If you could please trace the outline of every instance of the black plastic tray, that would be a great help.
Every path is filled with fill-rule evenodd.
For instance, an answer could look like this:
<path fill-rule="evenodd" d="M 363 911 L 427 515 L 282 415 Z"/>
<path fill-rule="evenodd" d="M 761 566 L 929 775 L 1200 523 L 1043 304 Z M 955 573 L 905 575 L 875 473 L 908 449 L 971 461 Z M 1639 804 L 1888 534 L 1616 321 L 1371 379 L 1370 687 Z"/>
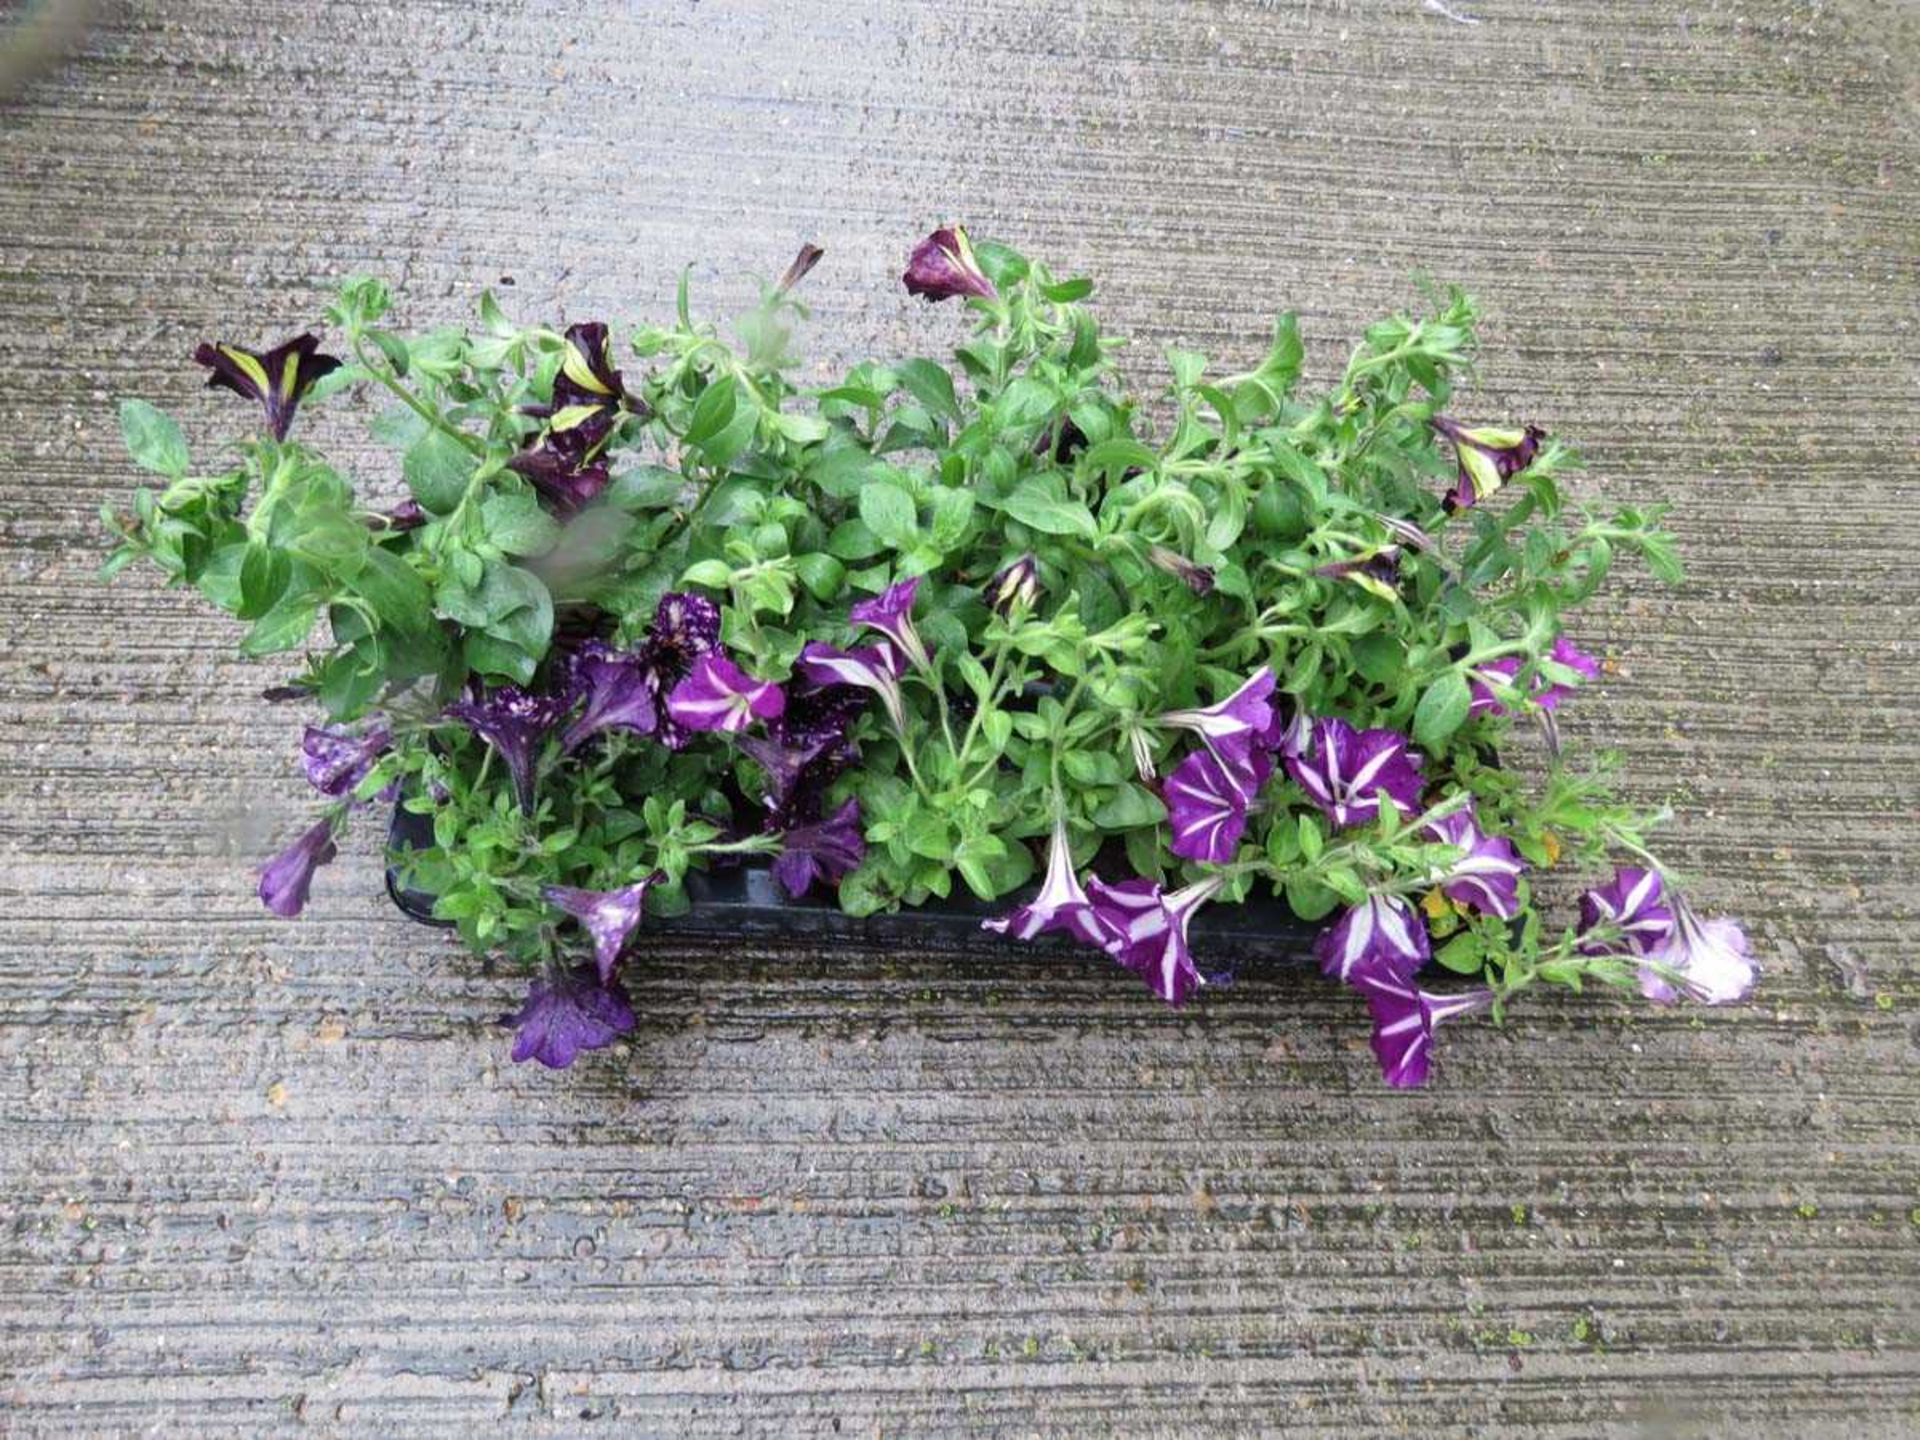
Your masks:
<path fill-rule="evenodd" d="M 988 903 L 965 895 L 898 912 L 854 918 L 824 898 L 789 899 L 773 880 L 768 864 L 763 861 L 711 872 L 693 871 L 685 879 L 690 908 L 684 915 L 647 919 L 649 933 L 688 938 L 780 938 L 814 942 L 829 940 L 892 948 L 935 946 L 943 949 L 994 950 L 1016 943 L 981 928 L 982 920 L 1011 909 L 1025 894 Z M 1209 959 L 1244 957 L 1305 964 L 1312 960 L 1312 944 L 1320 927 L 1302 922 L 1276 898 L 1254 898 L 1240 904 L 1204 906 L 1195 916 L 1189 930 L 1197 952 Z M 409 919 L 438 928 L 451 928 L 451 922 L 433 918 L 434 895 L 402 885 L 397 868 L 389 864 L 385 879 L 392 901 Z M 396 806 L 390 824 L 389 849 L 421 848 L 431 843 L 431 819 Z M 1066 936 L 1040 937 L 1066 948 L 1074 943 Z"/>

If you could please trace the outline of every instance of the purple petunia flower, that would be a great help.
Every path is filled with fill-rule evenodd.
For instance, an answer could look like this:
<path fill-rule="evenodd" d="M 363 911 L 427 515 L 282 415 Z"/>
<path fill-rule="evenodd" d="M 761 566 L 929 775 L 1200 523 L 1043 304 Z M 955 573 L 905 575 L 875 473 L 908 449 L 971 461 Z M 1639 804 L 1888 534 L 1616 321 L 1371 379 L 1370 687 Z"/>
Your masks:
<path fill-rule="evenodd" d="M 1041 591 L 1037 558 L 1030 552 L 1019 557 L 993 576 L 986 586 L 985 597 L 993 609 L 1004 615 L 1012 613 L 1016 608 L 1029 609 L 1038 601 Z"/>
<path fill-rule="evenodd" d="M 792 291 L 805 278 L 824 256 L 824 248 L 809 242 L 804 244 L 775 287 L 776 294 L 784 296 Z"/>
<path fill-rule="evenodd" d="M 273 913 L 283 918 L 293 918 L 300 913 L 307 901 L 314 874 L 319 867 L 332 861 L 337 854 L 333 820 L 329 818 L 318 822 L 260 869 L 258 893 L 263 904 Z"/>
<path fill-rule="evenodd" d="M 1346 559 L 1319 566 L 1312 572 L 1315 576 L 1346 579 L 1377 596 L 1390 601 L 1397 597 L 1401 549 L 1398 544 L 1387 544 L 1370 548 Z"/>
<path fill-rule="evenodd" d="M 1454 445 L 1458 468 L 1455 486 L 1443 499 L 1443 507 L 1449 515 L 1471 507 L 1491 497 L 1509 478 L 1530 466 L 1546 434 L 1534 425 L 1518 429 L 1499 427 L 1467 428 L 1445 416 L 1433 416 L 1429 422 L 1434 430 Z"/>
<path fill-rule="evenodd" d="M 1429 1075 L 1434 1032 L 1442 1021 L 1489 1007 L 1494 997 L 1491 990 L 1483 988 L 1447 995 L 1424 991 L 1405 979 L 1385 974 L 1371 974 L 1359 983 L 1366 996 L 1373 1023 L 1371 1042 L 1386 1084 L 1397 1089 L 1423 1086 Z"/>
<path fill-rule="evenodd" d="M 269 432 L 276 441 L 285 441 L 299 402 L 316 381 L 340 367 L 338 358 L 318 353 L 319 338 L 306 332 L 262 354 L 226 343 L 201 343 L 194 352 L 193 361 L 210 369 L 208 388 L 220 387 L 262 403 Z"/>
<path fill-rule="evenodd" d="M 982 921 L 982 928 L 1015 939 L 1028 941 L 1044 933 L 1065 932 L 1086 943 L 1104 946 L 1108 934 L 1095 916 L 1090 899 L 1074 872 L 1064 816 L 1056 817 L 1049 847 L 1048 866 L 1039 891 L 1032 900 L 1005 914 Z"/>
<path fill-rule="evenodd" d="M 797 745 L 787 744 L 771 735 L 764 737 L 743 734 L 736 743 L 738 748 L 758 765 L 767 779 L 761 799 L 772 829 L 785 828 L 779 822 L 792 817 L 798 793 L 815 766 L 837 742 L 836 736 L 814 735 Z"/>
<path fill-rule="evenodd" d="M 813 824 L 791 827 L 782 837 L 782 850 L 771 865 L 773 877 L 792 898 L 799 899 L 817 879 L 832 886 L 863 861 L 866 845 L 861 831 L 859 802 L 850 798 L 828 819 Z"/>
<path fill-rule="evenodd" d="M 384 723 L 376 723 L 361 734 L 310 726 L 304 729 L 302 745 L 304 772 L 310 784 L 323 795 L 339 798 L 350 794 L 366 776 L 379 758 L 391 747 L 391 732 Z"/>
<path fill-rule="evenodd" d="M 904 703 L 899 683 L 902 660 L 888 642 L 844 652 L 822 642 L 812 642 L 804 647 L 794 666 L 801 677 L 818 686 L 850 686 L 871 691 L 879 695 L 897 734 L 905 734 Z"/>
<path fill-rule="evenodd" d="M 571 753 L 592 736 L 613 728 L 643 735 L 655 733 L 660 725 L 655 680 L 642 654 L 618 651 L 600 640 L 588 640 L 570 657 L 569 680 L 573 692 L 585 695 L 585 705 L 562 736 L 562 752 Z"/>
<path fill-rule="evenodd" d="M 1154 544 L 1149 546 L 1146 558 L 1153 566 L 1181 580 L 1195 595 L 1206 596 L 1215 588 L 1216 578 L 1212 569 L 1198 564 L 1164 546 Z"/>
<path fill-rule="evenodd" d="M 663 873 L 657 871 L 631 885 L 611 891 L 597 891 L 573 887 L 553 886 L 542 887 L 541 897 L 581 923 L 593 941 L 599 978 L 604 985 L 612 980 L 626 942 L 641 921 L 645 894 L 650 886 L 664 879 Z"/>
<path fill-rule="evenodd" d="M 1275 707 L 1269 701 L 1277 683 L 1271 668 L 1261 667 L 1230 695 L 1209 707 L 1172 710 L 1159 715 L 1159 724 L 1191 730 L 1198 734 L 1216 754 L 1244 757 L 1273 728 Z"/>
<path fill-rule="evenodd" d="M 1510 717 L 1514 712 L 1496 697 L 1487 681 L 1496 680 L 1510 684 L 1521 668 L 1522 660 L 1516 656 L 1506 656 L 1478 666 L 1471 673 L 1469 717 L 1487 714 Z M 1597 679 L 1601 672 L 1599 661 L 1579 649 L 1570 639 L 1563 635 L 1556 638 L 1547 658 L 1553 662 L 1576 672 L 1589 681 Z M 1526 699 L 1543 711 L 1550 711 L 1575 692 L 1576 687 L 1551 681 L 1537 674 Z"/>
<path fill-rule="evenodd" d="M 371 529 L 385 532 L 389 535 L 409 532 L 426 524 L 430 518 L 415 499 L 408 498 L 385 512 L 366 516 L 366 522 Z"/>
<path fill-rule="evenodd" d="M 920 583 L 920 577 L 913 577 L 891 586 L 881 596 L 854 604 L 849 611 L 849 622 L 879 631 L 909 663 L 924 670 L 929 664 L 928 653 L 911 620 L 911 613 Z"/>
<path fill-rule="evenodd" d="M 1705 1005 L 1731 1004 L 1747 998 L 1757 981 L 1758 968 L 1750 953 L 1749 943 L 1740 925 L 1728 918 L 1701 919 L 1676 889 L 1668 893 L 1673 923 L 1667 935 L 1649 951 L 1640 977 L 1642 993 L 1655 1001 L 1668 1004 L 1680 994 Z"/>
<path fill-rule="evenodd" d="M 548 444 L 515 455 L 507 461 L 507 467 L 529 482 L 550 511 L 563 518 L 575 514 L 600 495 L 610 483 L 610 471 L 604 460 L 582 460 Z"/>
<path fill-rule="evenodd" d="M 908 292 L 936 303 L 960 295 L 993 300 L 997 292 L 980 267 L 964 227 L 954 226 L 936 229 L 914 248 L 902 278 Z"/>
<path fill-rule="evenodd" d="M 777 683 L 755 679 L 717 651 L 700 657 L 667 698 L 667 713 L 674 722 L 687 730 L 740 733 L 757 720 L 780 716 L 785 706 L 785 695 Z"/>
<path fill-rule="evenodd" d="M 1188 755 L 1163 782 L 1161 794 L 1168 808 L 1172 837 L 1169 848 L 1178 857 L 1218 864 L 1231 860 L 1247 825 L 1250 803 L 1258 785 L 1251 760 L 1231 767 L 1204 749 Z M 1271 774 L 1271 762 L 1260 756 L 1267 774 Z"/>
<path fill-rule="evenodd" d="M 502 684 L 477 697 L 457 701 L 446 708 L 445 715 L 460 722 L 493 747 L 507 765 L 523 813 L 532 814 L 539 753 L 543 741 L 571 709 L 575 697 L 568 694 L 539 694 L 513 684 Z"/>
<path fill-rule="evenodd" d="M 1315 951 L 1326 976 L 1357 984 L 1361 976 L 1379 974 L 1409 978 L 1427 963 L 1431 952 L 1426 927 L 1412 907 L 1399 896 L 1371 893 L 1364 901 L 1346 910 L 1337 922 L 1322 932 L 1315 942 Z"/>
<path fill-rule="evenodd" d="M 1305 754 L 1285 757 L 1287 770 L 1312 801 L 1342 828 L 1374 819 L 1383 799 L 1409 815 L 1418 811 L 1422 779 L 1418 771 L 1423 757 L 1409 749 L 1407 738 L 1387 728 L 1359 732 L 1343 720 L 1329 717 L 1314 722 L 1310 748 Z"/>
<path fill-rule="evenodd" d="M 1501 919 L 1512 919 L 1518 910 L 1518 880 L 1525 866 L 1510 840 L 1486 835 L 1479 829 L 1472 804 L 1431 822 L 1426 828 L 1433 839 L 1461 850 L 1461 856 L 1436 875 L 1444 896 Z"/>
<path fill-rule="evenodd" d="M 1605 942 L 1586 940 L 1580 945 L 1581 952 L 1588 955 L 1623 954 L 1646 956 L 1665 940 L 1673 925 L 1673 915 L 1664 902 L 1664 884 L 1659 872 L 1650 868 L 1618 867 L 1612 882 L 1584 893 L 1580 903 L 1580 930 L 1589 933 L 1604 925 L 1618 930 L 1618 936 Z"/>
<path fill-rule="evenodd" d="M 642 653 L 650 677 L 649 681 L 659 714 L 658 736 L 667 749 L 684 749 L 695 733 L 679 724 L 665 708 L 664 700 L 702 657 L 718 649 L 720 612 L 711 600 L 693 592 L 670 592 L 659 601 Z"/>
<path fill-rule="evenodd" d="M 1173 1006 L 1183 1005 L 1206 981 L 1194 964 L 1188 942 L 1188 927 L 1192 914 L 1224 886 L 1225 877 L 1211 876 L 1170 895 L 1162 895 L 1159 885 L 1141 878 L 1110 885 L 1093 876 L 1086 882 L 1095 919 L 1104 933 L 1103 947 L 1122 965 L 1140 976 L 1154 993 Z"/>
<path fill-rule="evenodd" d="M 581 1052 L 604 1048 L 634 1028 L 635 1018 L 628 995 L 617 981 L 603 982 L 592 964 L 567 968 L 553 967 L 533 982 L 521 1011 L 506 1020 L 518 1030 L 511 1056 L 516 1063 L 532 1059 L 549 1068 L 567 1068 Z"/>

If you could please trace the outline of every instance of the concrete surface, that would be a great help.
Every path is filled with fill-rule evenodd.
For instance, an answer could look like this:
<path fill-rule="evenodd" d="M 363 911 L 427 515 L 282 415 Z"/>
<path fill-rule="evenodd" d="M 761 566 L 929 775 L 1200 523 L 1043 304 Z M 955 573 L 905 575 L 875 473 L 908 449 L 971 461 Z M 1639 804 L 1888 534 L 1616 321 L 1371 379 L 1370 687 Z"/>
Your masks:
<path fill-rule="evenodd" d="M 676 1434 L 1191 1433 L 1896 1436 L 1920 1428 L 1920 1021 L 1916 319 L 1916 17 L 1912 5 L 1459 0 L 1472 25 L 1405 3 L 1078 3 L 180 4 L 112 5 L 83 53 L 0 115 L 0 1428 L 5 1433 Z M 184 358 L 202 336 L 270 337 L 309 320 L 341 273 L 384 273 L 419 326 L 461 315 L 490 283 L 529 317 L 659 312 L 685 260 L 710 311 L 815 238 L 829 255 L 810 282 L 822 359 L 941 347 L 959 323 L 893 288 L 909 240 L 948 216 L 1099 274 L 1109 315 L 1141 336 L 1140 371 L 1172 339 L 1248 358 L 1277 305 L 1301 306 L 1319 378 L 1419 267 L 1475 288 L 1491 315 L 1480 413 L 1519 412 L 1583 443 L 1595 485 L 1674 500 L 1693 583 L 1674 595 L 1629 577 L 1587 622 L 1619 673 L 1571 724 L 1624 750 L 1638 794 L 1684 804 L 1672 843 L 1714 905 L 1746 917 L 1771 968 L 1760 1003 L 1737 1014 L 1645 1013 L 1600 999 L 1530 1006 L 1509 1033 L 1462 1026 L 1427 1094 L 1382 1091 L 1354 1004 L 1308 976 L 1274 972 L 1177 1016 L 1093 965 L 786 951 L 656 953 L 638 970 L 636 1042 L 563 1078 L 510 1066 L 490 1025 L 516 990 L 385 908 L 370 833 L 359 835 L 302 923 L 276 924 L 253 902 L 249 866 L 300 813 L 293 717 L 255 698 L 268 673 L 230 658 L 231 629 L 141 576 L 102 591 L 93 511 L 129 487 L 110 402 L 136 392 L 178 409 L 201 438 L 231 419 Z M 342 418 L 322 436 L 398 488 Z"/>

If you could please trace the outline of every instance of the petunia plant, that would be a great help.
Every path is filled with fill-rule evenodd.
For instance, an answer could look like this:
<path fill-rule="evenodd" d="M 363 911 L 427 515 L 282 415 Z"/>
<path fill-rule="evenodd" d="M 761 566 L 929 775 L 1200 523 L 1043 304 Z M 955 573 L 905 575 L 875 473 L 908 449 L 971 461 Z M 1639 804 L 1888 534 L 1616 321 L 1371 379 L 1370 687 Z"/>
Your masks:
<path fill-rule="evenodd" d="M 1159 1001 L 1182 1006 L 1226 976 L 1199 938 L 1221 906 L 1283 907 L 1320 934 L 1296 948 L 1364 1003 L 1387 1084 L 1424 1082 L 1439 1021 L 1506 1007 L 1536 985 L 1610 985 L 1661 1002 L 1729 1003 L 1749 993 L 1757 970 L 1737 924 L 1701 915 L 1647 843 L 1653 820 L 1612 794 L 1610 761 L 1565 753 L 1555 720 L 1605 673 L 1568 624 L 1622 555 L 1679 578 L 1657 509 L 1596 506 L 1562 486 L 1573 452 L 1538 427 L 1485 417 L 1457 387 L 1470 372 L 1476 312 L 1458 292 L 1369 328 L 1327 390 L 1303 388 L 1304 345 L 1289 314 L 1251 367 L 1222 374 L 1195 352 L 1169 349 L 1158 388 L 1136 399 L 1117 366 L 1122 347 L 1085 305 L 1091 286 L 950 225 L 913 247 L 903 279 L 951 356 L 862 361 L 820 387 L 798 379 L 799 286 L 823 253 L 810 245 L 729 332 L 695 319 L 685 279 L 672 320 L 635 327 L 521 325 L 485 296 L 473 327 L 403 337 L 380 282 L 349 280 L 314 333 L 261 350 L 209 341 L 194 356 L 240 404 L 241 438 L 192 453 L 177 423 L 138 400 L 121 408 L 131 457 L 163 482 L 103 518 L 118 540 L 108 571 L 143 558 L 239 620 L 241 651 L 282 667 L 269 695 L 303 703 L 302 757 L 320 812 L 259 874 L 262 902 L 294 916 L 346 831 L 403 814 L 389 861 L 470 946 L 528 969 L 513 1056 L 560 1067 L 634 1027 L 623 971 L 645 963 L 648 929 L 686 910 L 693 872 L 758 865 L 793 903 L 833 903 L 852 916 L 973 900 L 1007 944 L 1051 939 L 1132 972 Z M 343 406 L 393 458 L 358 483 L 311 444 L 311 410 Z M 1542 871 L 1612 865 L 1568 924 L 1534 891 Z"/>

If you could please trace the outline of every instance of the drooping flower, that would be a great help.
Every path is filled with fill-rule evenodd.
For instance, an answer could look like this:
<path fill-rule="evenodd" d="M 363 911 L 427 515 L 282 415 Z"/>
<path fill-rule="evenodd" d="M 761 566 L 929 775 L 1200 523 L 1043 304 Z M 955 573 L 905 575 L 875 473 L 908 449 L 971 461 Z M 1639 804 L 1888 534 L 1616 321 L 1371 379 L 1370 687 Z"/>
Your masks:
<path fill-rule="evenodd" d="M 1213 571 L 1164 546 L 1153 544 L 1148 547 L 1147 560 L 1157 568 L 1180 579 L 1195 595 L 1206 596 L 1215 588 L 1216 579 Z"/>
<path fill-rule="evenodd" d="M 865 844 L 861 829 L 858 799 L 848 799 L 832 816 L 820 822 L 792 827 L 782 836 L 782 848 L 771 867 L 773 876 L 790 897 L 797 899 L 806 894 L 816 879 L 832 886 L 860 864 L 865 854 Z"/>
<path fill-rule="evenodd" d="M 1037 558 L 1030 552 L 1019 557 L 993 576 L 986 586 L 985 597 L 992 608 L 1003 615 L 1010 614 L 1017 608 L 1031 608 L 1041 595 Z"/>
<path fill-rule="evenodd" d="M 929 663 L 928 653 L 912 622 L 911 613 L 920 583 L 918 576 L 893 584 L 880 596 L 854 604 L 849 611 L 849 622 L 879 631 L 916 668 L 925 669 Z"/>
<path fill-rule="evenodd" d="M 1169 848 L 1175 856 L 1221 865 L 1231 860 L 1246 828 L 1251 800 L 1255 791 L 1254 776 L 1250 768 L 1224 766 L 1216 755 L 1204 749 L 1189 754 L 1166 778 L 1161 793 L 1167 806 L 1172 837 Z"/>
<path fill-rule="evenodd" d="M 1493 992 L 1483 987 L 1455 994 L 1438 994 L 1420 989 L 1407 979 L 1377 972 L 1361 981 L 1373 1023 L 1371 1042 L 1386 1084 L 1396 1088 L 1417 1088 L 1428 1079 L 1435 1030 L 1442 1021 L 1490 1007 Z"/>
<path fill-rule="evenodd" d="M 580 645 L 570 661 L 570 683 L 573 691 L 585 697 L 584 707 L 562 735 L 562 750 L 569 754 L 594 735 L 613 728 L 643 735 L 656 733 L 660 721 L 654 678 L 643 654 L 617 651 L 601 640 L 589 640 Z"/>
<path fill-rule="evenodd" d="M 1163 895 L 1158 884 L 1141 878 L 1110 885 L 1092 876 L 1086 883 L 1095 919 L 1104 933 L 1103 946 L 1123 966 L 1140 976 L 1153 992 L 1172 1006 L 1183 1005 L 1205 981 L 1193 962 L 1188 940 L 1188 926 L 1193 913 L 1225 885 L 1224 877 L 1210 876 L 1170 895 Z"/>
<path fill-rule="evenodd" d="M 1487 835 L 1479 829 L 1472 804 L 1430 822 L 1426 829 L 1434 840 L 1461 850 L 1461 856 L 1435 875 L 1444 896 L 1501 919 L 1511 919 L 1518 913 L 1518 881 L 1525 865 L 1509 839 Z"/>
<path fill-rule="evenodd" d="M 1515 713 L 1497 698 L 1488 682 L 1493 679 L 1510 685 L 1522 666 L 1521 657 L 1507 656 L 1476 666 L 1470 675 L 1470 717 L 1486 714 L 1509 716 Z M 1580 650 L 1568 637 L 1563 635 L 1556 638 L 1547 658 L 1554 663 L 1576 672 L 1589 682 L 1597 679 L 1601 672 L 1600 661 Z M 1535 675 L 1527 699 L 1542 711 L 1552 711 L 1565 699 L 1574 694 L 1577 687 L 1548 680 L 1545 676 Z"/>
<path fill-rule="evenodd" d="M 193 361 L 210 369 L 208 388 L 218 387 L 257 401 L 263 406 L 269 433 L 278 441 L 285 441 L 299 402 L 316 381 L 340 367 L 339 358 L 318 353 L 319 339 L 311 333 L 304 333 L 263 353 L 224 343 L 202 343 L 194 350 Z"/>
<path fill-rule="evenodd" d="M 1623 954 L 1646 956 L 1666 939 L 1673 926 L 1673 914 L 1664 902 L 1664 882 L 1659 872 L 1650 868 L 1618 867 L 1611 883 L 1585 892 L 1580 901 L 1580 929 L 1589 935 L 1603 926 L 1618 933 L 1605 941 L 1596 937 L 1583 939 L 1579 949 L 1588 955 Z"/>
<path fill-rule="evenodd" d="M 993 299 L 997 293 L 979 264 L 965 229 L 959 226 L 937 228 L 914 248 L 902 278 L 908 292 L 936 303 L 959 295 Z"/>
<path fill-rule="evenodd" d="M 688 730 L 740 733 L 757 720 L 777 716 L 784 710 L 785 696 L 778 683 L 754 679 L 718 651 L 702 656 L 667 697 L 667 712 L 674 722 Z"/>
<path fill-rule="evenodd" d="M 260 869 L 258 893 L 263 905 L 281 918 L 293 918 L 299 914 L 307 902 L 314 873 L 335 858 L 337 849 L 334 839 L 334 821 L 329 817 L 318 822 Z"/>
<path fill-rule="evenodd" d="M 1317 567 L 1312 573 L 1317 576 L 1329 578 L 1344 578 L 1380 598 L 1390 601 L 1397 598 L 1401 549 L 1399 544 L 1387 544 L 1372 547 L 1345 559 Z"/>
<path fill-rule="evenodd" d="M 883 642 L 875 646 L 843 651 L 822 642 L 810 642 L 802 651 L 795 664 L 796 672 L 815 685 L 851 686 L 871 691 L 879 695 L 897 734 L 905 734 L 904 704 L 899 683 L 901 659 L 888 642 Z"/>
<path fill-rule="evenodd" d="M 606 1047 L 634 1028 L 635 1018 L 628 995 L 618 981 L 603 981 L 592 964 L 571 967 L 552 967 L 532 984 L 522 1009 L 507 1021 L 518 1030 L 511 1056 L 516 1063 L 532 1059 L 549 1068 L 567 1068 L 580 1053 Z"/>
<path fill-rule="evenodd" d="M 1413 908 L 1401 897 L 1389 894 L 1369 894 L 1364 901 L 1347 909 L 1335 923 L 1322 931 L 1314 946 L 1325 975 L 1355 984 L 1360 976 L 1379 973 L 1407 979 L 1425 965 L 1431 955 L 1427 929 Z"/>
<path fill-rule="evenodd" d="M 603 984 L 609 983 L 615 974 L 624 945 L 641 921 L 645 894 L 651 885 L 665 877 L 657 871 L 631 885 L 610 891 L 597 891 L 575 887 L 547 886 L 541 890 L 542 897 L 564 913 L 579 921 L 593 941 L 599 978 Z"/>
<path fill-rule="evenodd" d="M 809 242 L 804 244 L 775 287 L 776 293 L 782 296 L 790 293 L 811 271 L 823 257 L 825 253 L 822 247 Z"/>
<path fill-rule="evenodd" d="M 567 517 L 577 513 L 601 494 L 610 482 L 609 468 L 604 460 L 583 460 L 549 444 L 515 454 L 507 463 L 507 467 L 528 481 L 548 508 L 558 516 Z"/>
<path fill-rule="evenodd" d="M 532 813 L 540 746 L 573 706 L 571 693 L 541 694 L 513 684 L 502 684 L 482 694 L 457 701 L 445 708 L 447 717 L 460 721 L 495 749 L 508 767 L 522 811 Z"/>
<path fill-rule="evenodd" d="M 310 784 L 322 794 L 334 798 L 346 796 L 354 790 L 391 745 L 391 731 L 385 724 L 376 722 L 361 734 L 307 725 L 304 731 L 302 745 L 304 772 Z"/>
<path fill-rule="evenodd" d="M 1401 734 L 1385 728 L 1358 731 L 1342 719 L 1328 717 L 1315 721 L 1308 753 L 1285 758 L 1288 773 L 1337 826 L 1346 827 L 1374 819 L 1383 799 L 1409 815 L 1418 811 L 1422 779 L 1418 770 L 1424 760 Z"/>
<path fill-rule="evenodd" d="M 1273 726 L 1274 712 L 1270 699 L 1277 681 L 1271 668 L 1261 667 L 1231 694 L 1211 706 L 1167 711 L 1158 717 L 1161 724 L 1190 730 L 1198 734 L 1216 754 L 1232 754 L 1244 757 Z"/>
<path fill-rule="evenodd" d="M 1456 485 L 1443 499 L 1443 508 L 1450 514 L 1467 509 L 1491 497 L 1509 478 L 1525 469 L 1532 462 L 1546 433 L 1538 428 L 1466 427 L 1447 417 L 1436 415 L 1429 420 L 1434 430 L 1454 445 L 1458 467 Z"/>
<path fill-rule="evenodd" d="M 1047 869 L 1038 893 L 1032 900 L 1004 914 L 982 921 L 982 928 L 1017 940 L 1030 940 L 1044 933 L 1065 932 L 1084 942 L 1104 946 L 1108 935 L 1095 915 L 1089 897 L 1078 880 L 1073 867 L 1064 816 L 1057 816 L 1050 841 Z"/>
<path fill-rule="evenodd" d="M 1725 917 L 1701 919 L 1678 890 L 1669 890 L 1668 899 L 1673 919 L 1669 932 L 1648 954 L 1640 976 L 1642 993 L 1653 1000 L 1669 1004 L 1679 994 L 1705 1005 L 1724 1005 L 1746 999 L 1756 983 L 1759 968 L 1751 956 L 1747 938 L 1738 923 Z"/>
<path fill-rule="evenodd" d="M 766 780 L 762 795 L 762 805 L 770 817 L 785 815 L 810 766 L 816 762 L 833 742 L 825 737 L 815 737 L 798 746 L 789 745 L 772 736 L 742 735 L 736 743 L 738 748 L 759 766 Z"/>

